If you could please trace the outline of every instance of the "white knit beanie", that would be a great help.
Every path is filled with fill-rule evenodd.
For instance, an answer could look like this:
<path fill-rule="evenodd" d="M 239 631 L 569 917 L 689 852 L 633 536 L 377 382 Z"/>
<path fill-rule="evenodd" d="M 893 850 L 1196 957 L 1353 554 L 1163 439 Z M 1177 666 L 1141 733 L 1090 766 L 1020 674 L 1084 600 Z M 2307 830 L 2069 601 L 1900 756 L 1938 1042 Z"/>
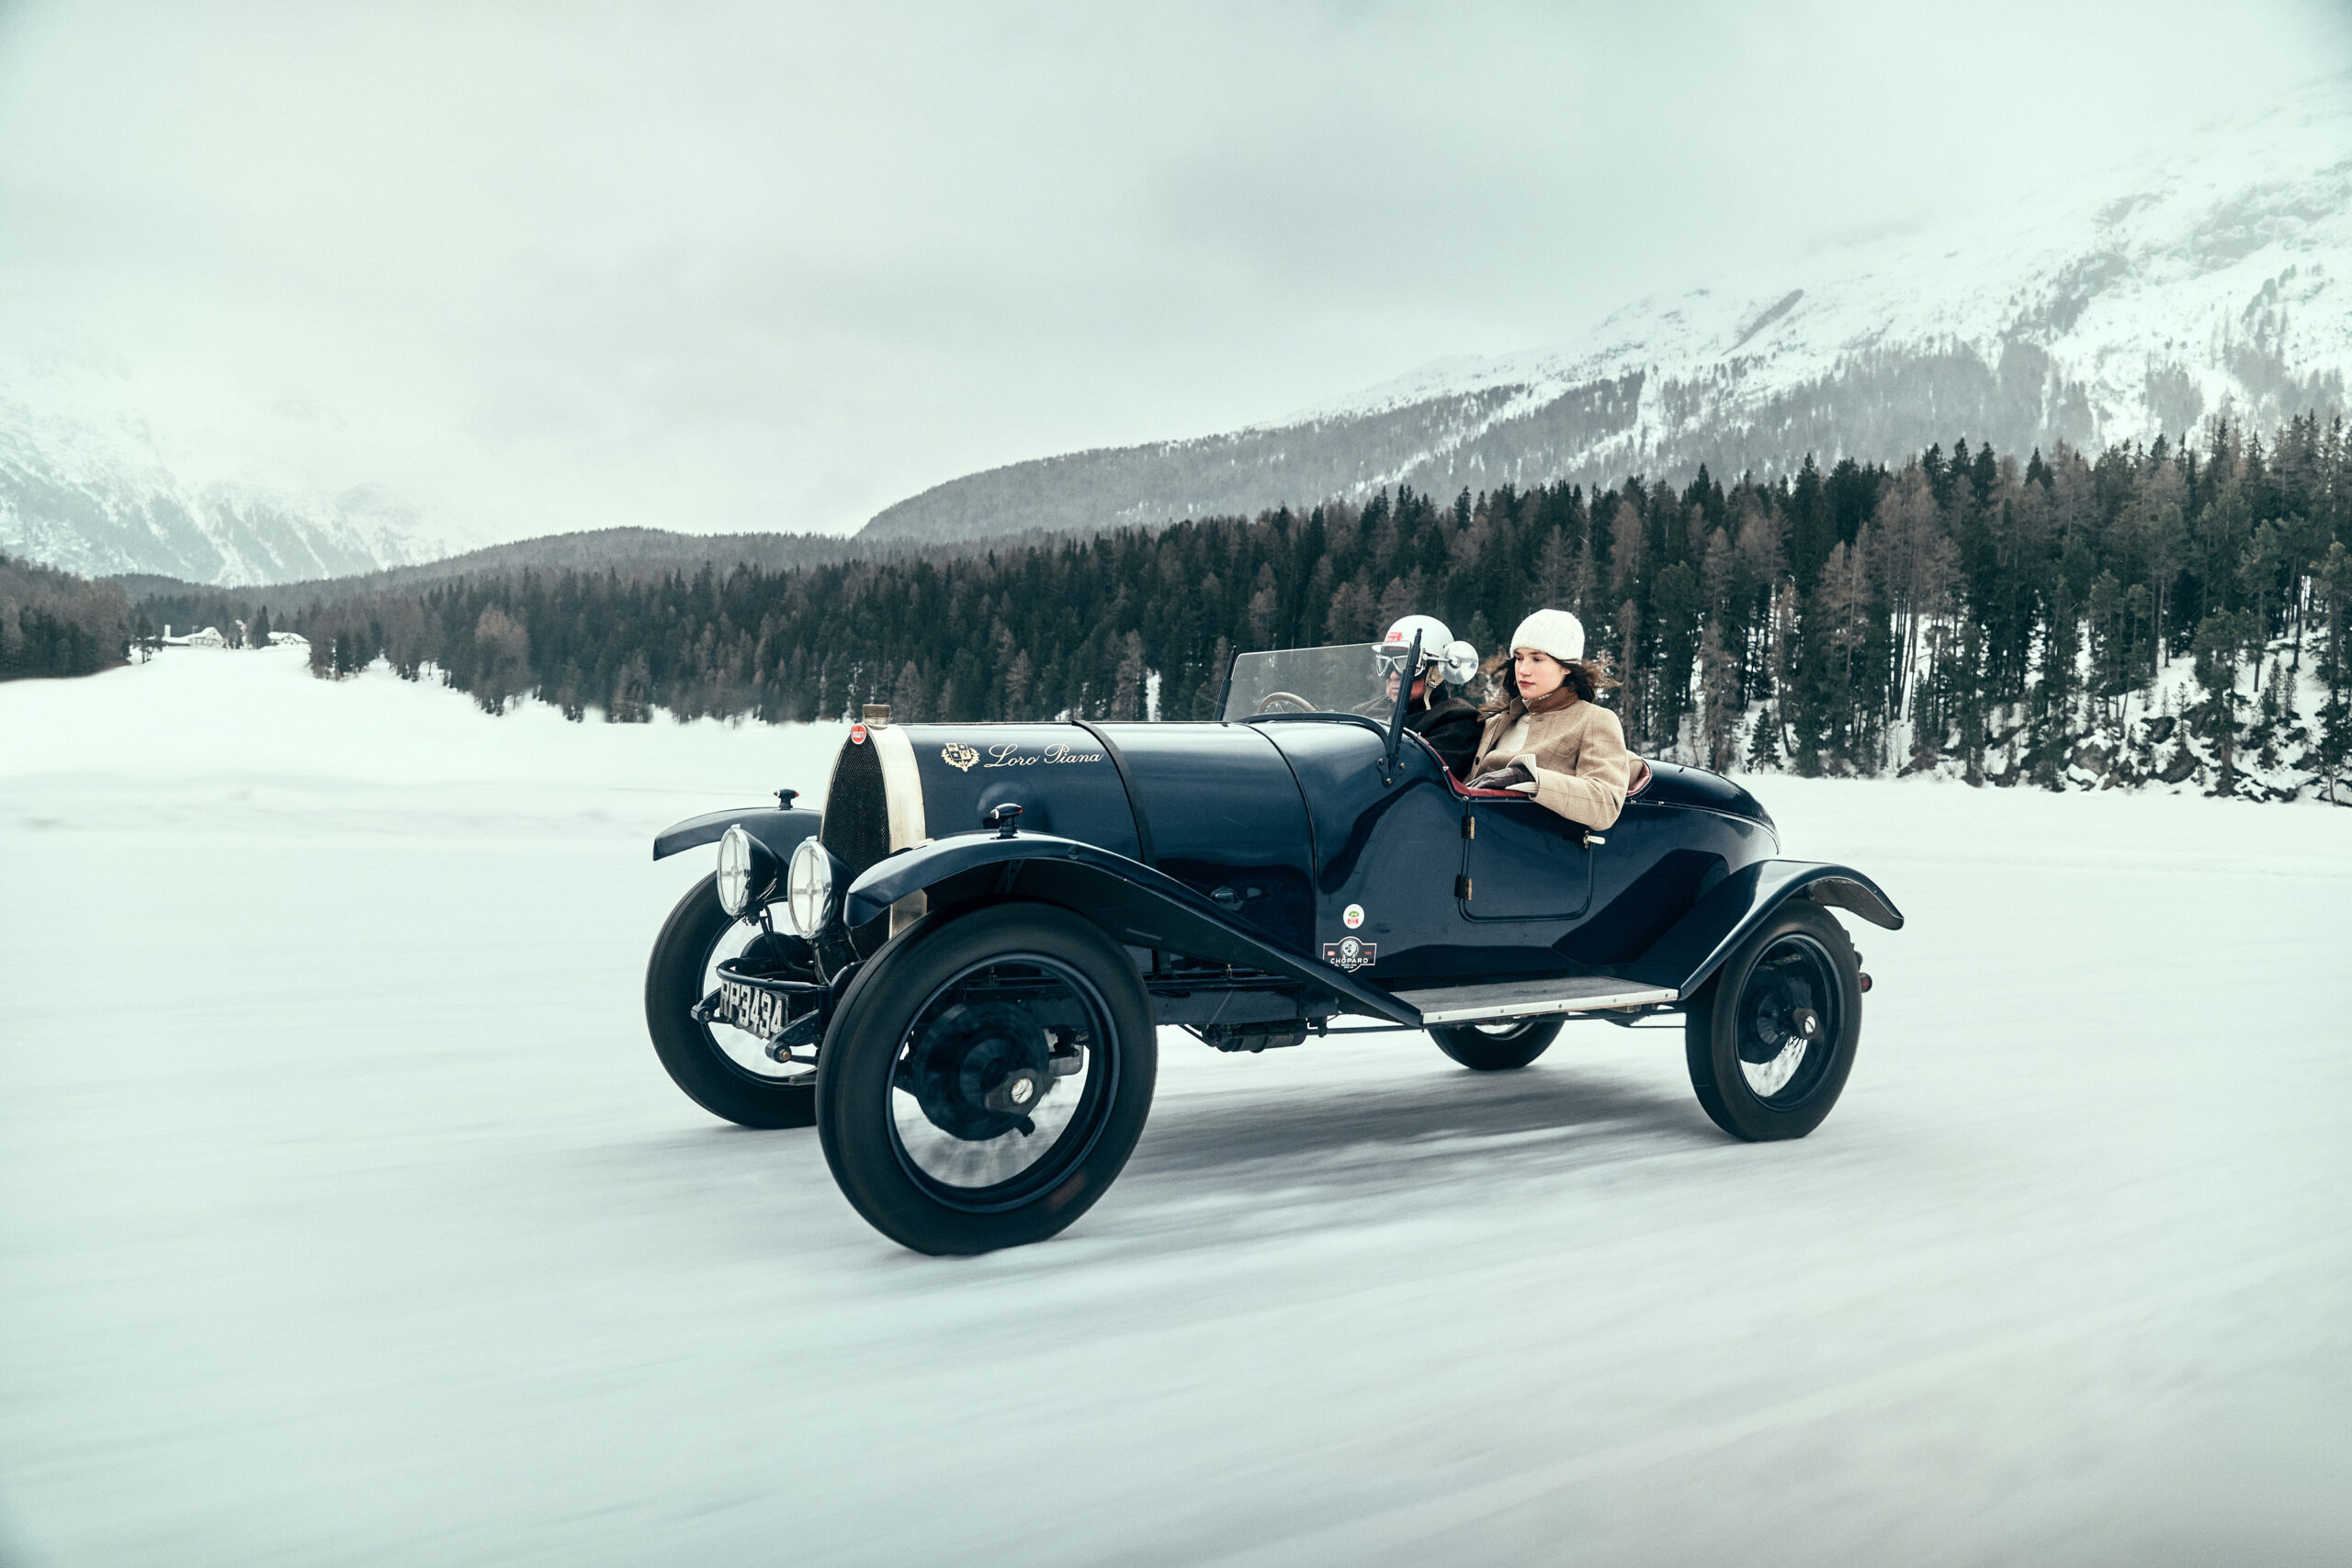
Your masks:
<path fill-rule="evenodd" d="M 1545 608 L 1532 613 L 1519 625 L 1509 646 L 1513 652 L 1527 648 L 1548 654 L 1564 664 L 1583 659 L 1585 647 L 1585 631 L 1578 618 L 1566 611 Z"/>

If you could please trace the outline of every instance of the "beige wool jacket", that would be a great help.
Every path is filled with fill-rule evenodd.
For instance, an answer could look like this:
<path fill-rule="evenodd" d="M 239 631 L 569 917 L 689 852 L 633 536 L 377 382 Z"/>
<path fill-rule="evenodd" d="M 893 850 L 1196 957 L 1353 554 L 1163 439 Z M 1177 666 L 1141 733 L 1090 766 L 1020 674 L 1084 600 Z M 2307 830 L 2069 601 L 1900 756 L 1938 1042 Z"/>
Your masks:
<path fill-rule="evenodd" d="M 1581 699 L 1555 711 L 1530 714 L 1515 696 L 1505 710 L 1487 718 L 1470 776 L 1523 761 L 1535 775 L 1534 799 L 1552 811 L 1597 830 L 1611 827 L 1621 812 L 1634 767 L 1617 715 L 1606 708 Z"/>

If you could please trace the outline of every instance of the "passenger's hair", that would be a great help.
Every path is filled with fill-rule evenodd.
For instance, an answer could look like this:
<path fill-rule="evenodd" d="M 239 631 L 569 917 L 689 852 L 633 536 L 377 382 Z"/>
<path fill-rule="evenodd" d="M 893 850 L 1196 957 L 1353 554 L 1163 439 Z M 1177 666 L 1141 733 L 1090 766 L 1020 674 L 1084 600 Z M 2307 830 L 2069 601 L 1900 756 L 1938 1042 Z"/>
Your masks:
<path fill-rule="evenodd" d="M 1504 649 L 1488 658 L 1481 666 L 1481 674 L 1488 683 L 1489 696 L 1480 711 L 1487 716 L 1508 711 L 1521 701 L 1509 672 L 1514 658 L 1513 650 Z M 1572 687 L 1583 702 L 1596 701 L 1598 693 L 1618 684 L 1604 657 L 1562 662 L 1566 674 L 1565 683 Z"/>

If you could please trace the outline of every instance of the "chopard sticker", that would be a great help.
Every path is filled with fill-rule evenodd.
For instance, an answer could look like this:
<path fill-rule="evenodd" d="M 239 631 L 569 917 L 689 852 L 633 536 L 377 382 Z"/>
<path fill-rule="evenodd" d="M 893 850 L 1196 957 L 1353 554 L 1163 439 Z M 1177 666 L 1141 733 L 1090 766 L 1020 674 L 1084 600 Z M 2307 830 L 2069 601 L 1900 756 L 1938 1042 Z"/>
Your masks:
<path fill-rule="evenodd" d="M 852 744 L 865 744 L 867 738 L 867 732 L 865 724 L 854 722 L 851 728 L 849 739 Z"/>
<path fill-rule="evenodd" d="M 1337 942 L 1323 943 L 1322 953 L 1324 962 L 1335 967 L 1350 972 L 1374 964 L 1376 961 L 1376 944 L 1351 936 Z"/>
<path fill-rule="evenodd" d="M 1344 925 L 1351 931 L 1358 929 L 1363 924 L 1365 917 L 1363 908 L 1359 904 L 1352 903 L 1345 908 L 1342 917 Z"/>
<path fill-rule="evenodd" d="M 960 771 L 968 771 L 979 761 L 979 753 L 975 748 L 960 744 L 952 743 L 944 747 L 941 755 L 944 761 Z"/>

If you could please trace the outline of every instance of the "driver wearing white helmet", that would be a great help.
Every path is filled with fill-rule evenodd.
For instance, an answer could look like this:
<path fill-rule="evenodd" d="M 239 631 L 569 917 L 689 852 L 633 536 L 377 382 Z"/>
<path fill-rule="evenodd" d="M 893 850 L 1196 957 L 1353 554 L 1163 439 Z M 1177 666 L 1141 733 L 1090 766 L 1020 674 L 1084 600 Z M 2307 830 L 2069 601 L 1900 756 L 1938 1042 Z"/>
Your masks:
<path fill-rule="evenodd" d="M 1469 765 L 1478 748 L 1485 722 L 1476 707 L 1451 691 L 1471 679 L 1478 669 L 1478 654 L 1472 645 L 1453 638 L 1448 626 L 1432 616 L 1415 615 L 1400 618 L 1385 632 L 1377 654 L 1385 701 L 1367 705 L 1365 711 L 1384 719 L 1392 712 L 1415 635 L 1420 638 L 1419 666 L 1414 672 L 1405 727 L 1428 741 L 1457 780 L 1467 780 Z"/>

